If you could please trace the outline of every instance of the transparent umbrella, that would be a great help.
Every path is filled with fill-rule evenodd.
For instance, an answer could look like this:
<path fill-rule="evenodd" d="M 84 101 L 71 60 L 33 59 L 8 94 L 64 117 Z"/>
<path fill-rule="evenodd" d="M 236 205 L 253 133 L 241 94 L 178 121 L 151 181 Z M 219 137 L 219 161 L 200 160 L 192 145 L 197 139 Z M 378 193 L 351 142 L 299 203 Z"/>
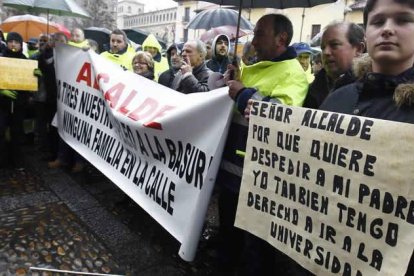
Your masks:
<path fill-rule="evenodd" d="M 205 10 L 193 17 L 186 27 L 188 29 L 204 29 L 209 30 L 209 29 L 221 26 L 240 26 L 240 28 L 248 30 L 253 30 L 253 24 L 242 16 L 239 17 L 239 13 L 233 9 L 221 8 L 217 9 L 211 9 Z M 240 22 L 238 25 L 238 18 L 240 18 Z"/>
<path fill-rule="evenodd" d="M 3 5 L 9 7 L 15 8 L 17 9 L 26 11 L 30 13 L 35 12 L 39 12 L 64 16 L 82 17 L 87 18 L 91 16 L 73 0 L 52 0 L 54 1 L 46 0 L 3 0 Z"/>

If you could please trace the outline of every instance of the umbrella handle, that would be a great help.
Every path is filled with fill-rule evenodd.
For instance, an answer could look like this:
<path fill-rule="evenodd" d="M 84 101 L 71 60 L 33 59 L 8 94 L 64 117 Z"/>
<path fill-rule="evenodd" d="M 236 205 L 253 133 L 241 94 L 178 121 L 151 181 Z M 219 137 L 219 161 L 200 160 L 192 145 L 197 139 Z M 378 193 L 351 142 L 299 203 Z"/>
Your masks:
<path fill-rule="evenodd" d="M 237 69 L 238 67 L 237 57 L 238 56 L 234 55 L 232 63 L 232 65 L 236 67 Z M 235 70 L 231 70 L 229 75 L 229 79 L 232 80 L 236 79 L 235 78 Z"/>

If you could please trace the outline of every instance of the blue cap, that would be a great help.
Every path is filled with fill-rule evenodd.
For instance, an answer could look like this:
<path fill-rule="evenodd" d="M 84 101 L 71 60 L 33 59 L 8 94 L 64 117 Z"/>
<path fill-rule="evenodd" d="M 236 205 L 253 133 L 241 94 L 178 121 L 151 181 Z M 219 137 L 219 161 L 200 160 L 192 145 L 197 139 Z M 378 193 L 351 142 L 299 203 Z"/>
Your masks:
<path fill-rule="evenodd" d="M 36 38 L 30 38 L 28 41 L 28 43 L 35 44 L 39 43 L 38 42 L 38 39 Z"/>
<path fill-rule="evenodd" d="M 297 55 L 299 55 L 303 53 L 307 53 L 312 54 L 312 50 L 309 45 L 309 44 L 302 42 L 298 42 L 300 43 L 295 43 L 291 45 L 295 48 Z"/>

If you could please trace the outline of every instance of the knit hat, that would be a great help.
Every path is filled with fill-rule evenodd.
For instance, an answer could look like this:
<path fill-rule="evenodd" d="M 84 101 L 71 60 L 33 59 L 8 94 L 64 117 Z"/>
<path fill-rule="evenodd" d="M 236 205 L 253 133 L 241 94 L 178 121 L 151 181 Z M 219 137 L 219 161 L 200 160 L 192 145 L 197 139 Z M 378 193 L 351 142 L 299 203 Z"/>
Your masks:
<path fill-rule="evenodd" d="M 22 45 L 23 43 L 23 39 L 21 35 L 19 33 L 15 32 L 11 32 L 7 34 L 6 42 L 10 42 L 10 41 L 14 40 L 18 42 Z"/>

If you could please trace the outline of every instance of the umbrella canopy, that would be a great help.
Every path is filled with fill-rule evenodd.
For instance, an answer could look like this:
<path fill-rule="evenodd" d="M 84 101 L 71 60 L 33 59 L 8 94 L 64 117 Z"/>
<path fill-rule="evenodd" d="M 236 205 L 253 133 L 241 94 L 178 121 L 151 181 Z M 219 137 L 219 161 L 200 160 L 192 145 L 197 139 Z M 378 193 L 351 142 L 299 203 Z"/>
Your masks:
<path fill-rule="evenodd" d="M 204 42 L 210 41 L 214 39 L 217 35 L 221 35 L 222 34 L 226 35 L 231 39 L 229 40 L 234 40 L 236 37 L 237 30 L 237 26 L 222 26 L 214 28 L 213 28 L 204 33 L 200 36 L 200 39 Z M 252 32 L 248 30 L 247 31 L 243 30 L 239 30 L 239 38 L 249 34 Z"/>
<path fill-rule="evenodd" d="M 56 23 L 52 23 L 58 28 L 58 31 L 63 33 L 68 39 L 71 37 L 71 33 L 69 29 L 68 29 L 64 26 L 60 24 Z M 50 25 L 50 22 L 49 23 Z"/>
<path fill-rule="evenodd" d="M 85 38 L 95 40 L 98 44 L 99 48 L 99 52 L 107 51 L 109 49 L 109 45 L 110 35 L 111 31 L 109 29 L 97 27 L 91 27 L 84 29 Z"/>
<path fill-rule="evenodd" d="M 220 8 L 214 9 L 205 10 L 196 15 L 188 24 L 186 28 L 189 29 L 206 29 L 208 30 L 212 28 L 227 25 L 233 26 L 237 26 L 239 14 L 237 11 L 231 9 Z M 253 26 L 251 22 L 241 16 L 240 23 L 240 29 L 252 30 Z"/>
<path fill-rule="evenodd" d="M 134 29 L 123 29 L 123 30 L 126 34 L 128 38 L 129 39 L 135 43 L 138 44 L 142 45 L 144 41 L 147 37 L 149 34 L 148 32 L 141 30 L 137 28 L 132 28 Z"/>
<path fill-rule="evenodd" d="M 311 7 L 323 4 L 332 3 L 336 2 L 336 0 L 243 0 L 245 1 L 237 0 L 203 0 L 203 1 L 217 4 L 222 5 L 228 5 L 240 7 L 240 3 L 242 8 L 269 8 L 282 9 L 300 7 Z"/>
<path fill-rule="evenodd" d="M 57 24 L 52 22 L 48 22 L 45 18 L 37 16 L 29 15 L 21 15 L 17 16 L 13 16 L 6 19 L 0 26 L 4 32 L 16 32 L 23 36 L 24 41 L 28 41 L 31 37 L 38 37 L 40 34 L 49 32 L 50 33 L 61 31 L 61 30 Z"/>
<path fill-rule="evenodd" d="M 145 40 L 150 33 L 147 32 L 139 29 L 138 28 L 134 28 L 132 29 L 125 29 L 123 30 L 126 34 L 129 40 L 130 40 L 136 44 L 142 45 Z M 157 39 L 163 49 L 165 49 L 167 44 L 165 41 L 161 40 L 157 37 Z"/>
<path fill-rule="evenodd" d="M 73 0 L 52 0 L 54 1 L 46 0 L 3 0 L 3 6 L 11 7 L 29 12 L 41 12 L 49 14 L 53 14 L 62 16 L 66 16 L 83 17 L 87 18 L 91 16 L 81 7 Z"/>

